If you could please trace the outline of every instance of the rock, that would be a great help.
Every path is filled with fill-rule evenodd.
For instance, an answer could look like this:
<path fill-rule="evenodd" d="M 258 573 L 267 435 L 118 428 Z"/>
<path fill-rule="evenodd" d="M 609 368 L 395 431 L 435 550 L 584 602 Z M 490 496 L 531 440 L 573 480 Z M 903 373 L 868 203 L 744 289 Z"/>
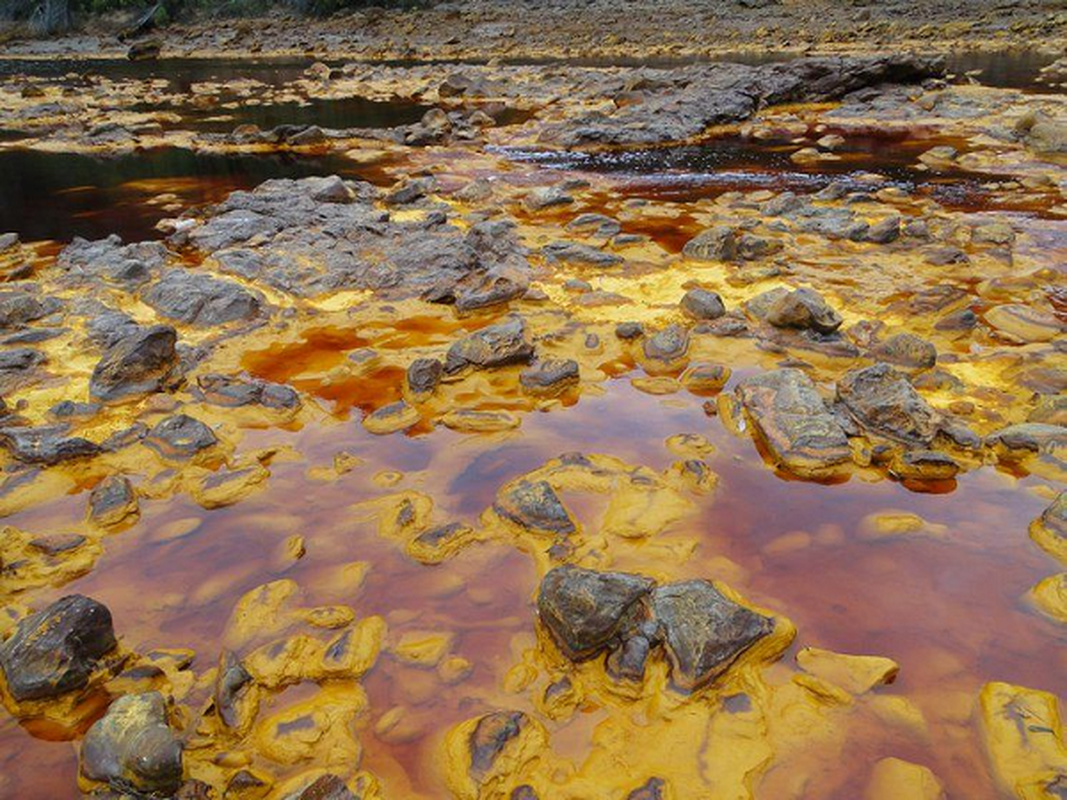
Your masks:
<path fill-rule="evenodd" d="M 624 341 L 631 341 L 639 338 L 644 335 L 644 329 L 640 322 L 624 322 L 618 324 L 615 329 L 615 333 L 616 337 Z"/>
<path fill-rule="evenodd" d="M 682 384 L 691 392 L 699 394 L 710 394 L 720 391 L 730 379 L 731 371 L 728 367 L 722 365 L 710 363 L 699 363 L 690 365 L 680 377 Z"/>
<path fill-rule="evenodd" d="M 603 214 L 593 213 L 584 213 L 576 217 L 567 224 L 567 229 L 603 238 L 609 238 L 619 233 L 621 229 L 620 223 L 616 220 Z"/>
<path fill-rule="evenodd" d="M 538 611 L 540 618 L 563 653 L 573 660 L 584 660 L 594 656 L 615 642 L 634 606 L 647 600 L 654 584 L 651 579 L 636 575 L 611 572 L 599 572 L 569 565 L 551 569 L 542 580 L 538 598 Z"/>
<path fill-rule="evenodd" d="M 902 479 L 921 480 L 950 480 L 958 474 L 960 467 L 956 461 L 946 454 L 929 450 L 908 450 L 895 459 L 891 466 L 891 472 L 894 476 Z"/>
<path fill-rule="evenodd" d="M 1038 423 L 1019 423 L 996 431 L 986 437 L 985 442 L 987 446 L 996 448 L 1009 455 L 1036 453 L 1056 448 L 1067 446 L 1067 427 Z"/>
<path fill-rule="evenodd" d="M 26 463 L 50 466 L 69 460 L 95 456 L 101 452 L 101 446 L 81 437 L 66 436 L 67 425 L 49 425 L 45 426 L 20 428 L 16 427 L 0 428 L 0 444 L 5 448 L 18 460 Z"/>
<path fill-rule="evenodd" d="M 574 202 L 574 198 L 561 187 L 557 186 L 550 187 L 539 187 L 528 193 L 524 199 L 524 206 L 531 211 L 538 211 L 551 207 L 568 205 Z"/>
<path fill-rule="evenodd" d="M 627 796 L 626 800 L 665 800 L 665 790 L 666 784 L 664 780 L 658 777 L 654 777 L 649 779 L 646 783 L 630 792 Z M 749 3 L 754 0 L 748 0 Z"/>
<path fill-rule="evenodd" d="M 879 363 L 866 368 L 851 370 L 837 383 L 837 398 L 861 427 L 875 434 L 915 445 L 925 445 L 931 442 L 942 426 L 943 419 L 915 390 L 905 376 L 886 364 Z"/>
<path fill-rule="evenodd" d="M 879 686 L 888 684 L 894 681 L 899 671 L 899 665 L 891 659 L 877 656 L 851 655 L 836 653 L 831 651 L 809 646 L 801 649 L 796 656 L 797 665 L 805 671 L 823 680 L 828 681 L 854 695 L 864 694 Z"/>
<path fill-rule="evenodd" d="M 868 228 L 865 238 L 867 241 L 879 244 L 886 244 L 898 239 L 901 231 L 901 219 L 897 216 L 891 216 L 883 219 Z"/>
<path fill-rule="evenodd" d="M 164 317 L 198 327 L 213 327 L 229 322 L 254 318 L 261 312 L 261 299 L 236 283 L 185 270 L 172 270 L 149 286 L 142 294 L 142 299 Z"/>
<path fill-rule="evenodd" d="M 217 405 L 229 407 L 241 407 L 251 405 L 257 405 L 271 409 L 293 409 L 300 406 L 299 394 L 289 386 L 260 380 L 212 373 L 206 373 L 197 378 L 198 395 L 205 401 Z"/>
<path fill-rule="evenodd" d="M 377 435 L 388 435 L 409 428 L 418 422 L 421 418 L 419 411 L 403 400 L 399 400 L 376 409 L 363 419 L 363 426 L 371 433 Z"/>
<path fill-rule="evenodd" d="M 162 694 L 154 691 L 123 696 L 112 703 L 106 714 L 89 729 L 82 744 L 80 755 L 80 772 L 86 779 L 107 784 L 118 791 L 134 791 L 142 794 L 169 796 L 175 793 L 182 784 L 182 744 L 167 723 L 166 705 Z"/>
<path fill-rule="evenodd" d="M 127 51 L 127 59 L 130 61 L 140 61 L 155 60 L 159 58 L 161 53 L 162 43 L 157 40 L 147 40 L 132 44 Z"/>
<path fill-rule="evenodd" d="M 544 481 L 531 481 L 521 480 L 503 491 L 494 503 L 493 508 L 498 515 L 536 533 L 546 533 L 566 536 L 576 531 L 576 525 L 551 485 Z"/>
<path fill-rule="evenodd" d="M 717 293 L 700 288 L 695 288 L 687 291 L 681 302 L 681 308 L 686 315 L 695 320 L 713 320 L 725 315 L 725 307 L 721 298 Z"/>
<path fill-rule="evenodd" d="M 229 729 L 240 729 L 244 720 L 240 704 L 242 696 L 249 685 L 253 683 L 253 678 L 238 658 L 232 651 L 224 650 L 220 656 L 213 698 L 215 710 L 223 724 Z"/>
<path fill-rule="evenodd" d="M 579 383 L 579 365 L 574 359 L 547 359 L 538 362 L 532 366 L 525 369 L 520 373 L 520 383 L 524 392 L 537 396 L 554 396 Z"/>
<path fill-rule="evenodd" d="M 27 291 L 6 291 L 0 293 L 0 329 L 7 330 L 19 328 L 29 323 L 40 319 L 58 311 L 62 306 L 61 302 L 55 297 L 47 297 L 42 299 Z"/>
<path fill-rule="evenodd" d="M 1015 129 L 1023 138 L 1027 146 L 1039 153 L 1062 153 L 1067 152 L 1067 126 L 1061 118 L 1055 118 L 1043 113 L 1030 111 L 1016 122 Z"/>
<path fill-rule="evenodd" d="M 444 369 L 443 365 L 438 359 L 430 358 L 420 358 L 413 361 L 409 366 L 406 373 L 406 381 L 409 392 L 416 398 L 427 398 L 433 393 L 439 384 Z"/>
<path fill-rule="evenodd" d="M 209 427 L 202 422 L 185 414 L 177 414 L 161 421 L 152 428 L 143 442 L 166 459 L 187 459 L 218 443 L 218 439 Z"/>
<path fill-rule="evenodd" d="M 654 369 L 672 370 L 678 367 L 687 356 L 689 347 L 689 334 L 686 329 L 678 325 L 670 325 L 644 340 L 643 345 L 643 354 Z"/>
<path fill-rule="evenodd" d="M 810 378 L 798 369 L 784 368 L 747 379 L 739 384 L 736 391 L 744 408 L 775 459 L 786 468 L 799 474 L 831 468 L 849 461 L 851 454 L 846 433 L 834 415 L 830 413 Z"/>
<path fill-rule="evenodd" d="M 737 254 L 737 238 L 733 228 L 726 226 L 717 226 L 704 231 L 686 243 L 683 247 L 683 254 L 686 258 L 703 261 L 733 261 Z"/>
<path fill-rule="evenodd" d="M 162 391 L 175 382 L 179 372 L 179 361 L 176 349 L 177 334 L 173 327 L 159 325 L 150 327 L 136 327 L 110 346 L 94 369 L 90 382 L 90 395 L 96 400 L 112 400 L 131 395 Z"/>
<path fill-rule="evenodd" d="M 55 556 L 78 549 L 87 541 L 86 537 L 76 534 L 50 534 L 31 539 L 30 544 L 33 548 L 50 556 Z"/>
<path fill-rule="evenodd" d="M 56 264 L 76 283 L 101 281 L 118 284 L 127 288 L 141 284 L 160 272 L 171 253 L 159 242 L 145 242 L 123 245 L 118 235 L 112 235 L 104 240 L 90 241 L 77 237 L 59 254 Z"/>
<path fill-rule="evenodd" d="M 456 342 L 450 347 L 445 360 L 444 370 L 446 374 L 453 375 L 467 367 L 482 368 L 490 368 L 531 361 L 535 348 L 525 339 L 525 325 L 521 317 L 515 316 L 506 321 L 476 331 Z"/>
<path fill-rule="evenodd" d="M 1025 305 L 1017 304 L 1005 304 L 992 307 L 984 313 L 985 321 L 998 332 L 1018 341 L 1029 343 L 1049 341 L 1064 332 L 1064 327 L 1054 315 Z"/>
<path fill-rule="evenodd" d="M 139 514 L 139 508 L 136 494 L 131 483 L 126 477 L 119 475 L 110 475 L 95 486 L 90 493 L 89 506 L 90 519 L 99 526 L 110 527 L 120 524 L 126 520 Z"/>
<path fill-rule="evenodd" d="M 1027 416 L 1028 422 L 1067 426 L 1067 395 L 1061 394 L 1057 395 L 1046 395 L 1038 397 L 1034 407 Z"/>
<path fill-rule="evenodd" d="M 519 736 L 528 719 L 524 713 L 517 711 L 498 711 L 486 715 L 479 719 L 471 733 L 468 744 L 470 755 L 470 775 L 477 783 L 489 773 L 509 742 Z"/>
<path fill-rule="evenodd" d="M 295 800 L 360 800 L 360 798 L 353 794 L 341 778 L 332 774 L 325 774 L 318 778 L 308 786 L 297 796 Z"/>
<path fill-rule="evenodd" d="M 694 691 L 708 684 L 728 668 L 739 655 L 773 630 L 774 624 L 772 620 L 734 602 L 723 595 L 709 581 L 693 580 L 656 588 L 652 595 L 652 605 L 655 618 L 663 632 L 666 649 L 672 665 L 671 677 L 674 685 L 685 691 Z"/>
<path fill-rule="evenodd" d="M 623 259 L 615 254 L 606 252 L 596 247 L 568 241 L 557 241 L 549 244 L 542 248 L 541 252 L 549 261 L 567 264 L 574 266 L 596 268 L 606 268 L 615 266 L 622 263 Z"/>
<path fill-rule="evenodd" d="M 837 330 L 843 321 L 840 315 L 828 305 L 822 296 L 810 289 L 801 288 L 780 296 L 772 302 L 767 310 L 765 320 L 774 327 L 785 328 L 809 329 L 824 334 L 830 334 Z"/>
<path fill-rule="evenodd" d="M 931 770 L 924 766 L 892 757 L 880 759 L 875 765 L 862 800 L 897 800 L 904 797 L 910 800 L 945 800 L 945 794 L 940 782 Z"/>
<path fill-rule="evenodd" d="M 901 366 L 915 368 L 927 368 L 932 367 L 936 364 L 937 352 L 933 344 L 913 334 L 907 333 L 899 333 L 875 345 L 871 351 L 871 356 L 877 360 Z"/>
<path fill-rule="evenodd" d="M 0 646 L 0 668 L 3 672 L 8 691 L 17 702 L 47 699 L 86 687 L 100 660 L 117 646 L 109 610 L 101 603 L 80 595 L 67 595 L 48 607 L 23 619 L 12 636 Z"/>

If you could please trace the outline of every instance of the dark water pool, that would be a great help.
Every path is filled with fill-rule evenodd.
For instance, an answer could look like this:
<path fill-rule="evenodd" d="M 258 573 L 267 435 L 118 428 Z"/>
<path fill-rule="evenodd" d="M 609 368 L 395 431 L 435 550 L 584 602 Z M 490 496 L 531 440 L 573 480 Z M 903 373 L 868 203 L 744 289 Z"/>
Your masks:
<path fill-rule="evenodd" d="M 217 202 L 233 190 L 250 188 L 270 178 L 299 178 L 314 175 L 335 174 L 367 178 L 369 173 L 354 162 L 339 156 L 305 157 L 297 158 L 284 155 L 225 155 L 203 154 L 177 148 L 168 148 L 103 158 L 86 155 L 15 150 L 0 152 L 0 231 L 17 231 L 24 241 L 47 239 L 68 241 L 74 237 L 100 238 L 116 232 L 128 241 L 157 237 L 154 226 L 161 219 L 177 213 L 146 202 L 164 193 L 171 193 L 185 206 Z"/>

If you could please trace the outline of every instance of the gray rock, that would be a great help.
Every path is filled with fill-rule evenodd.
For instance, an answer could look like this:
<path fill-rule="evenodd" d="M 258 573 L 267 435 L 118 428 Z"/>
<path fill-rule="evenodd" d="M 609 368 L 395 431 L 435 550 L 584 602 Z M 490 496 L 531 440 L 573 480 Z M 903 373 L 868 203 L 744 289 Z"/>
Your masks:
<path fill-rule="evenodd" d="M 90 381 L 90 395 L 96 400 L 112 400 L 131 395 L 161 391 L 172 385 L 180 374 L 179 359 L 176 350 L 177 335 L 175 329 L 169 326 L 158 325 L 149 327 L 135 327 L 129 329 L 110 345 L 101 360 L 95 368 Z"/>
<path fill-rule="evenodd" d="M 656 588 L 652 596 L 653 613 L 664 635 L 665 646 L 672 666 L 671 675 L 673 684 L 684 691 L 694 691 L 705 686 L 726 670 L 739 655 L 773 630 L 773 621 L 726 598 L 709 581 L 693 580 Z"/>
<path fill-rule="evenodd" d="M 80 773 L 88 780 L 107 784 L 116 790 L 154 796 L 172 796 L 182 784 L 182 744 L 168 725 L 165 700 L 161 694 L 155 691 L 123 696 L 112 703 L 106 714 L 89 729 L 82 744 L 80 755 Z"/>
<path fill-rule="evenodd" d="M 54 313 L 62 307 L 62 303 L 55 297 L 40 298 L 28 291 L 5 291 L 0 293 L 0 330 L 15 329 Z"/>
<path fill-rule="evenodd" d="M 232 651 L 224 650 L 220 656 L 213 698 L 214 707 L 219 718 L 227 728 L 234 729 L 241 727 L 242 715 L 239 705 L 246 688 L 253 682 L 252 676 L 245 668 L 239 659 Z"/>
<path fill-rule="evenodd" d="M 175 270 L 165 274 L 161 279 L 151 284 L 142 294 L 142 299 L 164 317 L 199 327 L 212 327 L 229 322 L 254 318 L 261 312 L 261 298 L 235 283 L 184 270 Z"/>
<path fill-rule="evenodd" d="M 662 778 L 654 777 L 649 779 L 646 783 L 630 792 L 627 796 L 626 800 L 664 800 L 666 783 Z M 743 4 L 748 5 L 756 0 L 743 0 Z"/>
<path fill-rule="evenodd" d="M 734 229 L 728 226 L 717 226 L 702 232 L 685 244 L 682 251 L 684 256 L 690 259 L 704 261 L 733 261 L 737 255 L 738 242 Z"/>
<path fill-rule="evenodd" d="M 801 473 L 831 468 L 849 461 L 851 454 L 845 430 L 829 410 L 809 377 L 798 369 L 784 368 L 743 380 L 736 390 L 745 410 L 776 461 L 789 470 Z"/>
<path fill-rule="evenodd" d="M 678 325 L 670 325 L 644 340 L 643 351 L 645 357 L 652 361 L 668 365 L 685 357 L 689 348 L 689 334 L 686 329 Z"/>
<path fill-rule="evenodd" d="M 304 789 L 300 794 L 296 796 L 295 800 L 360 800 L 360 798 L 353 794 L 341 778 L 333 774 L 326 774 L 319 777 Z"/>
<path fill-rule="evenodd" d="M 0 429 L 0 444 L 10 452 L 14 458 L 25 463 L 50 466 L 69 460 L 95 456 L 101 452 L 101 446 L 81 437 L 66 436 L 67 426 L 61 424 L 35 427 L 12 427 Z"/>
<path fill-rule="evenodd" d="M 153 427 L 143 442 L 164 457 L 174 459 L 187 459 L 216 444 L 218 439 L 208 426 L 196 419 L 185 414 L 177 414 L 161 421 Z"/>
<path fill-rule="evenodd" d="M 880 363 L 869 367 L 848 371 L 837 384 L 837 397 L 857 423 L 866 431 L 913 445 L 928 445 L 942 427 L 943 419 L 915 390 L 905 376 L 886 364 Z"/>
<path fill-rule="evenodd" d="M 519 736 L 528 719 L 522 711 L 496 711 L 481 717 L 471 732 L 468 744 L 471 759 L 469 773 L 476 783 L 481 781 L 489 773 L 509 742 Z"/>
<path fill-rule="evenodd" d="M 107 526 L 115 525 L 139 513 L 139 508 L 136 494 L 132 485 L 126 477 L 112 474 L 96 485 L 91 492 L 89 501 L 90 519 L 98 525 Z"/>
<path fill-rule="evenodd" d="M 17 701 L 48 699 L 86 687 L 101 659 L 116 647 L 111 614 L 103 604 L 81 595 L 69 595 L 22 620 L 11 637 L 0 646 L 0 665 L 10 694 Z"/>
<path fill-rule="evenodd" d="M 987 446 L 998 447 L 1010 452 L 1027 453 L 1035 453 L 1067 446 L 1067 426 L 1028 422 L 1008 426 L 992 433 L 985 438 Z"/>
<path fill-rule="evenodd" d="M 501 516 L 533 532 L 568 536 L 576 530 L 576 525 L 554 490 L 546 481 L 528 481 L 522 480 L 501 495 L 493 505 L 494 510 Z"/>
<path fill-rule="evenodd" d="M 574 198 L 561 187 L 557 186 L 535 188 L 528 193 L 524 199 L 524 206 L 531 211 L 537 211 L 547 208 L 558 206 L 568 205 L 574 202 Z"/>
<path fill-rule="evenodd" d="M 840 315 L 828 305 L 822 296 L 809 288 L 802 288 L 779 296 L 768 307 L 765 318 L 768 323 L 779 328 L 809 329 L 824 334 L 832 333 L 838 329 L 843 321 Z"/>
<path fill-rule="evenodd" d="M 440 382 L 444 368 L 440 360 L 433 358 L 420 358 L 413 361 L 409 366 L 406 373 L 406 380 L 409 391 L 417 397 L 427 397 L 435 391 Z"/>
<path fill-rule="evenodd" d="M 687 291 L 681 302 L 681 308 L 686 315 L 696 320 L 713 320 L 725 315 L 725 307 L 721 298 L 717 293 L 700 288 L 694 288 Z"/>
<path fill-rule="evenodd" d="M 556 395 L 579 382 L 579 365 L 574 359 L 545 359 L 523 370 L 520 374 L 520 384 L 526 393 L 541 396 Z"/>
<path fill-rule="evenodd" d="M 624 322 L 618 324 L 615 329 L 615 334 L 617 338 L 626 341 L 631 341 L 640 338 L 644 333 L 643 325 L 637 322 Z"/>
<path fill-rule="evenodd" d="M 256 405 L 271 409 L 292 409 L 300 406 L 299 394 L 288 386 L 258 379 L 224 375 L 216 373 L 206 373 L 197 378 L 198 395 L 205 401 L 219 406 L 236 407 Z"/>
<path fill-rule="evenodd" d="M 633 615 L 634 607 L 646 601 L 655 583 L 650 578 L 623 573 L 593 571 L 570 565 L 551 569 L 542 580 L 538 598 L 538 611 L 540 618 L 563 653 L 573 660 L 582 660 L 590 658 L 618 643 L 624 627 Z"/>
<path fill-rule="evenodd" d="M 901 366 L 915 368 L 926 368 L 933 367 L 937 360 L 937 352 L 935 346 L 930 342 L 910 333 L 899 333 L 875 345 L 871 351 L 871 356 L 877 360 Z"/>
<path fill-rule="evenodd" d="M 456 342 L 449 348 L 444 365 L 445 374 L 453 375 L 468 367 L 481 368 L 491 368 L 513 364 L 529 362 L 534 355 L 534 346 L 525 339 L 525 324 L 521 317 L 514 316 L 504 322 L 483 328 L 470 334 Z"/>
<path fill-rule="evenodd" d="M 578 243 L 565 241 L 558 241 L 549 244 L 542 248 L 542 253 L 548 260 L 575 266 L 598 268 L 606 268 L 615 266 L 622 263 L 623 259 L 617 255 L 603 251 L 598 248 Z"/>
<path fill-rule="evenodd" d="M 887 244 L 899 238 L 901 230 L 901 222 L 899 216 L 889 216 L 869 227 L 865 237 L 867 241 L 880 244 Z"/>
<path fill-rule="evenodd" d="M 146 242 L 124 245 L 116 234 L 105 239 L 92 242 L 78 237 L 58 255 L 57 266 L 65 271 L 74 282 L 83 282 L 101 280 L 127 287 L 136 286 L 148 280 L 160 271 L 171 253 L 159 242 Z"/>

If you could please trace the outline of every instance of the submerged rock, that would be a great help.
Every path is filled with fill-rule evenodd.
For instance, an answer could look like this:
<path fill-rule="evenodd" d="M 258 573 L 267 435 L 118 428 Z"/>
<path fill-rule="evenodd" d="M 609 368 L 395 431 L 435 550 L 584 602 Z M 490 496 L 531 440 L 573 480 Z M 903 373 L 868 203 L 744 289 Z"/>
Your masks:
<path fill-rule="evenodd" d="M 628 614 L 634 605 L 648 598 L 654 584 L 652 580 L 639 575 L 611 572 L 599 572 L 569 565 L 551 569 L 542 581 L 538 601 L 538 612 L 542 621 L 564 653 L 573 660 L 582 660 L 596 655 L 614 642 L 621 633 Z"/>
<path fill-rule="evenodd" d="M 519 711 L 498 711 L 486 715 L 479 719 L 471 732 L 468 744 L 470 755 L 470 775 L 475 781 L 479 781 L 491 771 L 495 763 L 509 742 L 519 736 L 528 719 L 524 713 Z"/>
<path fill-rule="evenodd" d="M 90 494 L 90 519 L 97 524 L 106 527 L 117 525 L 139 513 L 138 501 L 133 486 L 127 477 L 119 475 L 110 475 L 94 487 Z"/>
<path fill-rule="evenodd" d="M 23 619 L 12 636 L 0 646 L 0 665 L 10 694 L 17 702 L 53 698 L 68 692 L 84 688 L 103 657 L 117 646 L 109 610 L 101 603 L 80 595 L 67 595 L 47 608 Z"/>
<path fill-rule="evenodd" d="M 175 329 L 168 326 L 159 325 L 148 327 L 135 327 L 109 347 L 94 369 L 90 382 L 90 396 L 99 400 L 113 400 L 135 394 L 142 394 L 162 391 L 174 383 L 180 372 L 179 360 L 176 350 L 177 335 Z"/>
<path fill-rule="evenodd" d="M 169 796 L 178 790 L 182 782 L 182 744 L 168 725 L 164 697 L 155 691 L 121 697 L 112 703 L 106 715 L 91 727 L 85 737 L 80 754 L 80 772 L 88 780 L 104 783 L 119 791 L 132 791 L 143 794 Z"/>
<path fill-rule="evenodd" d="M 360 798 L 353 794 L 341 778 L 332 774 L 327 774 L 321 776 L 309 785 L 297 796 L 294 800 L 360 800 Z"/>
<path fill-rule="evenodd" d="M 525 324 L 521 317 L 515 316 L 506 321 L 476 331 L 456 342 L 449 348 L 444 365 L 445 374 L 455 374 L 468 367 L 489 368 L 529 362 L 533 356 L 534 346 L 525 338 Z"/>
<path fill-rule="evenodd" d="M 576 532 L 576 525 L 551 485 L 545 481 L 530 481 L 522 480 L 505 490 L 492 505 L 497 514 L 529 530 L 536 532 L 566 535 Z"/>
<path fill-rule="evenodd" d="M 744 408 L 777 461 L 790 470 L 801 473 L 834 467 L 850 460 L 851 454 L 845 430 L 829 410 L 809 377 L 798 369 L 784 368 L 747 379 L 739 384 L 736 391 Z"/>

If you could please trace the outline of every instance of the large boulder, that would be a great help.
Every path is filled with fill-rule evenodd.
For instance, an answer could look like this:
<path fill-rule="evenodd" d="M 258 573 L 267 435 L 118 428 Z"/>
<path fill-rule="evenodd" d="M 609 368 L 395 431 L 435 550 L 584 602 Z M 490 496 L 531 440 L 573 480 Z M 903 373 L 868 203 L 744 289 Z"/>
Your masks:
<path fill-rule="evenodd" d="M 180 365 L 176 347 L 177 335 L 175 329 L 169 326 L 158 325 L 149 327 L 136 326 L 129 330 L 110 346 L 96 366 L 90 379 L 90 396 L 98 400 L 112 400 L 136 394 L 150 393 L 164 390 L 174 383 L 180 373 Z"/>
<path fill-rule="evenodd" d="M 181 787 L 183 772 L 181 743 L 167 723 L 166 705 L 162 695 L 155 691 L 123 696 L 112 703 L 104 717 L 97 721 L 86 734 L 80 753 L 80 772 L 88 780 L 107 784 L 116 791 L 127 792 L 131 790 L 139 796 L 170 797 Z"/>
<path fill-rule="evenodd" d="M 80 595 L 68 595 L 47 608 L 23 619 L 12 636 L 0 646 L 0 669 L 3 673 L 8 691 L 16 701 L 48 699 L 85 687 L 101 659 L 117 646 L 110 612 L 102 603 Z"/>
<path fill-rule="evenodd" d="M 747 414 L 775 459 L 785 468 L 800 473 L 830 468 L 850 460 L 851 454 L 846 432 L 828 408 L 809 377 L 798 369 L 783 368 L 746 379 L 739 384 L 736 391 Z"/>

